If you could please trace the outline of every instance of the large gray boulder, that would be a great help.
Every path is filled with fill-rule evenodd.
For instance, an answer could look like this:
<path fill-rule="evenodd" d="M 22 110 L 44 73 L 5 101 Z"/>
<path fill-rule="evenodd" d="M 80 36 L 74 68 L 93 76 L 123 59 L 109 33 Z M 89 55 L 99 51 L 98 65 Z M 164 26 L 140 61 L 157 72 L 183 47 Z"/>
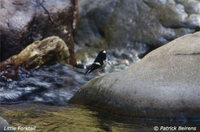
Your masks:
<path fill-rule="evenodd" d="M 76 43 L 80 45 L 85 45 L 89 47 L 100 47 L 98 46 L 105 48 L 105 45 L 110 46 L 108 47 L 124 46 L 128 44 L 133 45 L 137 43 L 141 43 L 157 47 L 162 45 L 176 38 L 188 33 L 194 32 L 199 30 L 200 24 L 200 0 L 80 0 L 79 3 L 80 18 L 79 27 L 78 31 L 75 37 Z"/>
<path fill-rule="evenodd" d="M 141 116 L 158 117 L 167 117 L 171 116 L 176 117 L 200 117 L 199 111 L 200 109 L 200 32 L 198 32 L 193 34 L 189 34 L 179 38 L 151 52 L 147 55 L 140 61 L 132 65 L 127 69 L 120 72 L 113 73 L 98 77 L 90 81 L 77 92 L 71 100 L 72 103 L 92 105 L 99 107 L 117 111 L 125 114 Z"/>
<path fill-rule="evenodd" d="M 75 65 L 74 46 L 73 34 L 76 27 L 77 17 L 78 12 L 77 9 L 77 0 L 55 0 L 40 0 L 0 0 L 0 42 L 1 46 L 0 61 L 4 60 L 9 57 L 18 53 L 25 47 L 29 44 L 37 40 L 40 40 L 49 36 L 56 35 L 63 39 L 69 48 L 70 54 L 70 64 Z"/>

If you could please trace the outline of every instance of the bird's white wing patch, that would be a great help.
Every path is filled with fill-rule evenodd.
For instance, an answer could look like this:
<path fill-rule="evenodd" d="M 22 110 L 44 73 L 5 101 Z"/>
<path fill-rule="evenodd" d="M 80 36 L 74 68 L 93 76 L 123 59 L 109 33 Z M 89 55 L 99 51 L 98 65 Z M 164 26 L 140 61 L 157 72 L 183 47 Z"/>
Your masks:
<path fill-rule="evenodd" d="M 94 64 L 101 66 L 102 65 L 98 62 L 94 62 Z"/>

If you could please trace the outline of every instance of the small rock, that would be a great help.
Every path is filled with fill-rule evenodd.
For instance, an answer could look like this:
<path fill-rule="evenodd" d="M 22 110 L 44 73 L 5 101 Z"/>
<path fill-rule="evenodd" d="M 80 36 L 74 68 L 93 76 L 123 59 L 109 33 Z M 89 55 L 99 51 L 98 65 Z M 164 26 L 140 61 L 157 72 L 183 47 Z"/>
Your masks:
<path fill-rule="evenodd" d="M 11 72 L 6 72 L 7 75 L 12 74 L 9 76 L 13 76 L 13 70 L 16 70 L 20 66 L 27 69 L 30 68 L 37 68 L 46 63 L 54 61 L 59 62 L 65 64 L 69 64 L 70 62 L 70 53 L 68 48 L 63 40 L 58 37 L 54 36 L 52 36 L 40 41 L 36 41 L 31 44 L 28 46 L 18 54 L 13 56 L 6 60 L 0 63 L 1 67 L 0 72 L 4 71 L 9 71 Z"/>

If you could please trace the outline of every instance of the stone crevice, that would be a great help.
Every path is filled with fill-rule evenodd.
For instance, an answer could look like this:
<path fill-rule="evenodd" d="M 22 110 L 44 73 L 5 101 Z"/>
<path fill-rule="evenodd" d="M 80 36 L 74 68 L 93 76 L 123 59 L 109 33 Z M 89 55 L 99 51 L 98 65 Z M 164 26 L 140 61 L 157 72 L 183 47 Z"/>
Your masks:
<path fill-rule="evenodd" d="M 185 53 L 186 54 L 182 53 L 178 53 L 174 55 L 200 55 L 199 51 L 198 53 L 187 53 L 189 54 Z"/>

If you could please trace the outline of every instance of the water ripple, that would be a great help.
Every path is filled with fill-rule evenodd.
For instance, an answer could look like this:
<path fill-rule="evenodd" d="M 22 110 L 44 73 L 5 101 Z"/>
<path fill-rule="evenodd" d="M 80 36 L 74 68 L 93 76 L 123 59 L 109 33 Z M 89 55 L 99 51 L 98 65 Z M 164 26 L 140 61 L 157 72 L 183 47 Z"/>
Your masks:
<path fill-rule="evenodd" d="M 5 80 L 0 82 L 0 102 L 3 103 L 8 103 L 27 102 L 25 101 L 32 102 L 40 102 L 44 103 L 61 104 L 65 104 L 82 85 L 83 85 L 92 78 L 94 77 L 94 74 L 87 76 L 84 75 L 84 70 L 82 69 L 78 69 L 68 65 L 64 65 L 60 64 L 56 63 L 58 64 L 49 65 L 45 65 L 43 66 L 39 69 L 29 71 L 28 76 L 23 74 L 19 74 L 18 80 L 6 79 Z M 3 78 L 3 76 L 0 77 Z"/>

